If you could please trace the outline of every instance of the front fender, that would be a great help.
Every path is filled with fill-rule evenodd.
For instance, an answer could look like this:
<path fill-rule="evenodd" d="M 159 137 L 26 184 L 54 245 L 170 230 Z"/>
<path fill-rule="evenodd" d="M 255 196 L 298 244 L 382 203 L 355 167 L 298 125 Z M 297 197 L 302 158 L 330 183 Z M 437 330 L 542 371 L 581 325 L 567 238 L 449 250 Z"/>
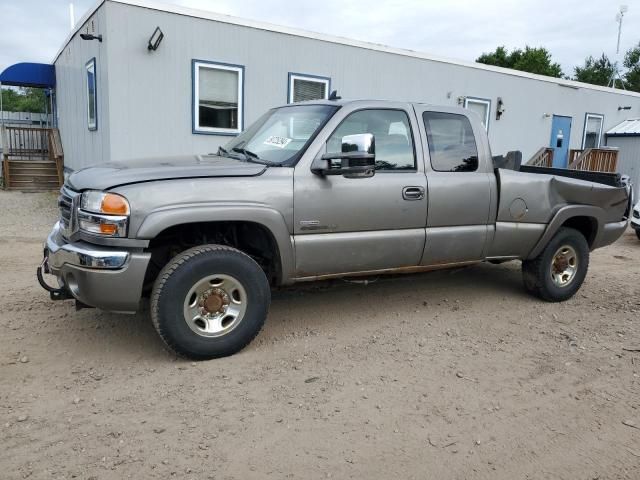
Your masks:
<path fill-rule="evenodd" d="M 150 212 L 143 220 L 134 236 L 139 239 L 152 239 L 168 228 L 178 225 L 202 222 L 227 221 L 244 221 L 258 224 L 270 231 L 278 247 L 282 272 L 282 280 L 283 284 L 290 283 L 293 276 L 294 262 L 294 250 L 293 243 L 284 218 L 277 210 L 258 204 L 232 205 L 228 204 L 205 205 L 201 204 L 187 205 L 183 204 L 175 207 L 170 206 Z"/>

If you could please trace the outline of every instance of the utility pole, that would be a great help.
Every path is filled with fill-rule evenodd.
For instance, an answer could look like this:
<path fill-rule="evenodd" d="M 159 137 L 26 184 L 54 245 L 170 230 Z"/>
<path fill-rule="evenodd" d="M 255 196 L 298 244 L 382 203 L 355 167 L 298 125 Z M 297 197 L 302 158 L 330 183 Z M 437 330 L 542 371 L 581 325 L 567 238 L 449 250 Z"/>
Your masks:
<path fill-rule="evenodd" d="M 616 77 L 620 82 L 622 88 L 626 90 L 626 88 L 623 81 L 618 67 L 620 54 L 620 47 L 622 24 L 625 13 L 629 10 L 627 5 L 621 5 L 618 13 L 616 16 L 616 20 L 618 23 L 618 33 L 617 40 L 616 55 L 613 72 L 608 85 L 610 87 L 615 88 Z"/>

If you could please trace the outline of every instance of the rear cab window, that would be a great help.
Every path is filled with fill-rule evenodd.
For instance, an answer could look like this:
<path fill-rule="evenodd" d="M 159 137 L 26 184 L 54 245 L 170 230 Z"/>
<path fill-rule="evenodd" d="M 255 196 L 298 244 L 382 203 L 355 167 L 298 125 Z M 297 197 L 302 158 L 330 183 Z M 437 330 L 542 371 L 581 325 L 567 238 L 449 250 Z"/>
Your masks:
<path fill-rule="evenodd" d="M 468 118 L 464 115 L 441 112 L 424 112 L 422 116 L 426 131 L 432 169 L 439 172 L 473 172 L 478 170 L 478 156 L 477 147 L 471 124 Z"/>

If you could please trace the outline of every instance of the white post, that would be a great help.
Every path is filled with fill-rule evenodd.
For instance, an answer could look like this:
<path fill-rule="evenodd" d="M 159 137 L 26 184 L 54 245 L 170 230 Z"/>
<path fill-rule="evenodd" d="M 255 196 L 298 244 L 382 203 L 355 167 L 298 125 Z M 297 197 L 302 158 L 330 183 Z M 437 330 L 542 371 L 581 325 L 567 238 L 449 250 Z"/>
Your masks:
<path fill-rule="evenodd" d="M 75 23 L 74 6 L 72 2 L 70 2 L 69 5 L 69 11 L 70 25 L 70 29 L 73 30 Z"/>

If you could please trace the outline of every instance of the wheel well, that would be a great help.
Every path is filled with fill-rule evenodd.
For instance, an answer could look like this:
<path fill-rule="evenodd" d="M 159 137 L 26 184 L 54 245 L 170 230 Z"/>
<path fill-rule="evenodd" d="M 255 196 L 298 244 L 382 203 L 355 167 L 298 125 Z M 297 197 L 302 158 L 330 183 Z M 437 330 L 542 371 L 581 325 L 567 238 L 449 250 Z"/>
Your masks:
<path fill-rule="evenodd" d="M 596 236 L 598 227 L 597 221 L 594 217 L 580 216 L 568 218 L 562 225 L 564 227 L 568 227 L 577 230 L 582 233 L 590 247 L 592 246 Z"/>
<path fill-rule="evenodd" d="M 202 222 L 174 225 L 164 230 L 151 240 L 147 251 L 151 252 L 151 257 L 145 278 L 145 292 L 149 292 L 160 270 L 176 255 L 192 247 L 208 244 L 218 244 L 230 246 L 242 251 L 254 259 L 265 272 L 271 284 L 276 285 L 280 283 L 282 274 L 279 249 L 273 234 L 264 226 L 255 222 L 241 221 L 222 221 L 220 222 Z"/>

